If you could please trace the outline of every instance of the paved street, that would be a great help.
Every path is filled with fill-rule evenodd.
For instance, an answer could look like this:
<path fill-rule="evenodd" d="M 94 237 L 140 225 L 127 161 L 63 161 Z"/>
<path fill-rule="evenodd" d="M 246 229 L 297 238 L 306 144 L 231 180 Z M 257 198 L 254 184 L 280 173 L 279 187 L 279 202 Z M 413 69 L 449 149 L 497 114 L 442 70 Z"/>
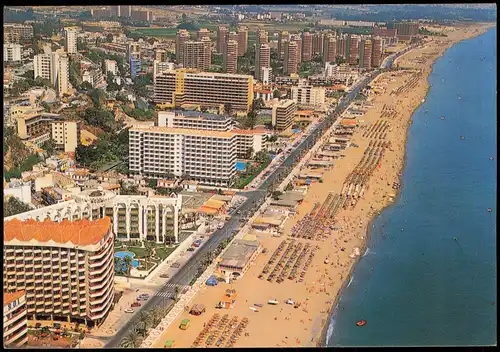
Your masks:
<path fill-rule="evenodd" d="M 327 118 L 317 125 L 307 137 L 287 156 L 282 165 L 270 174 L 257 190 L 240 193 L 248 198 L 239 208 L 243 214 L 253 213 L 263 203 L 267 193 L 267 188 L 280 177 L 284 178 L 287 169 L 302 156 L 303 152 L 309 149 L 315 144 L 316 140 L 322 136 L 323 132 L 331 126 L 356 96 L 359 92 L 364 87 L 379 74 L 380 70 L 376 70 L 370 75 L 354 86 L 350 93 L 343 99 L 331 115 L 332 119 Z M 225 239 L 231 236 L 232 233 L 240 228 L 246 222 L 240 222 L 242 215 L 235 215 L 229 220 L 222 229 L 215 231 L 201 248 L 192 254 L 185 265 L 181 266 L 177 271 L 159 291 L 162 292 L 171 292 L 170 296 L 166 293 L 161 296 L 156 295 L 149 299 L 141 308 L 141 310 L 147 311 L 159 305 L 172 304 L 172 293 L 174 293 L 174 286 L 168 286 L 173 284 L 188 285 L 196 273 L 197 269 L 204 254 L 212 251 Z M 118 347 L 122 339 L 128 334 L 129 330 L 134 324 L 137 317 L 137 312 L 132 319 L 119 330 L 114 337 L 107 342 L 106 348 Z M 408 49 L 385 61 L 384 62 L 382 69 L 389 68 L 395 58 L 405 53 Z"/>

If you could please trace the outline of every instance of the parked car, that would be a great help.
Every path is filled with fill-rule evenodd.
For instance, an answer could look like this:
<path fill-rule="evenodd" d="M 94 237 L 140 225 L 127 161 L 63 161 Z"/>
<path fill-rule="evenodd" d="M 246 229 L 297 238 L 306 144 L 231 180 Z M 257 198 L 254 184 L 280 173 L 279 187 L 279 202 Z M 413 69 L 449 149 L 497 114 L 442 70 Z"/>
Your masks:
<path fill-rule="evenodd" d="M 127 313 L 134 313 L 135 311 L 135 310 L 131 308 L 128 308 L 124 310 L 126 314 Z"/>
<path fill-rule="evenodd" d="M 162 273 L 160 276 L 160 278 L 169 278 L 170 277 L 169 274 L 165 273 Z"/>
<path fill-rule="evenodd" d="M 192 252 L 196 249 L 194 247 L 190 247 L 186 250 L 189 252 Z"/>
<path fill-rule="evenodd" d="M 179 268 L 180 267 L 180 263 L 179 262 L 175 262 L 170 266 L 173 268 Z"/>
<path fill-rule="evenodd" d="M 133 302 L 131 305 L 131 307 L 140 307 L 141 305 L 141 303 L 136 301 L 137 302 Z"/>

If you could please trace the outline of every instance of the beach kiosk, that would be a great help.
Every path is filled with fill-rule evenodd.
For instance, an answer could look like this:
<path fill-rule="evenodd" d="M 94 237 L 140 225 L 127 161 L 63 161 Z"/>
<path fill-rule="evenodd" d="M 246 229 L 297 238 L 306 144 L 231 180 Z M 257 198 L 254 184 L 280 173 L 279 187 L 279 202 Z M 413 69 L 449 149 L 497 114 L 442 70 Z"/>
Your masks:
<path fill-rule="evenodd" d="M 221 301 L 218 303 L 217 308 L 226 309 L 230 309 L 234 307 L 236 300 L 237 294 L 235 289 L 227 289 L 225 294 Z"/>
<path fill-rule="evenodd" d="M 192 315 L 198 316 L 203 314 L 206 310 L 205 305 L 201 304 L 196 304 L 191 308 L 190 313 Z"/>

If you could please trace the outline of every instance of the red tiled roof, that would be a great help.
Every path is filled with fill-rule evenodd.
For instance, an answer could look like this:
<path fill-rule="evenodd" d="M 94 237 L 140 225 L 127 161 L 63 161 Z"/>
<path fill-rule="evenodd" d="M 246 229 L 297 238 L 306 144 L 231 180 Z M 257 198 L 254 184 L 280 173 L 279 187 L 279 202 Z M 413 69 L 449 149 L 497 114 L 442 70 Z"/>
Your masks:
<path fill-rule="evenodd" d="M 19 291 L 17 291 L 9 293 L 8 292 L 4 292 L 4 300 L 3 298 L 4 304 L 3 302 L 4 306 L 5 306 L 20 298 L 24 295 L 25 295 L 25 291 L 23 290 Z"/>
<path fill-rule="evenodd" d="M 17 219 L 11 220 L 4 223 L 4 243 L 16 239 L 20 241 L 30 241 L 33 239 L 40 242 L 47 242 L 51 240 L 57 243 L 62 244 L 70 242 L 75 245 L 88 245 L 95 244 L 102 240 L 110 228 L 111 220 L 108 216 L 94 221 L 85 219 L 71 222 L 65 218 L 62 222 L 54 222 L 48 218 L 41 222 L 31 219 L 24 221 Z"/>

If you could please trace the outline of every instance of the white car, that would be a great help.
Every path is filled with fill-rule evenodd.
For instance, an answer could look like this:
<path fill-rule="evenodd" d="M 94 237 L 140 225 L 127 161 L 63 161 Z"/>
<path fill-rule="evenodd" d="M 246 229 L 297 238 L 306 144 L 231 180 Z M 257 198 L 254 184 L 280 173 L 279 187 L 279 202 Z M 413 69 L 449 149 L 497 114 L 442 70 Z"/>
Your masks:
<path fill-rule="evenodd" d="M 128 308 L 123 311 L 126 313 L 134 313 L 135 311 L 135 310 L 131 308 Z"/>

